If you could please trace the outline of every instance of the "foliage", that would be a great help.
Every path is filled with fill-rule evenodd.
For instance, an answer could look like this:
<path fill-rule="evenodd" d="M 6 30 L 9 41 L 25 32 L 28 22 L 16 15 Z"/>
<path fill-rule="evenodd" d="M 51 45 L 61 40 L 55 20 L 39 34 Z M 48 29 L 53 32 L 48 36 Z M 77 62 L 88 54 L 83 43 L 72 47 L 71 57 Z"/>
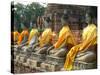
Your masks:
<path fill-rule="evenodd" d="M 13 7 L 14 11 L 14 24 L 17 25 L 18 29 L 20 28 L 21 24 L 25 24 L 25 22 L 28 26 L 29 27 L 31 22 L 32 24 L 36 23 L 37 18 L 38 16 L 42 16 L 44 13 L 45 9 L 46 8 L 41 5 L 41 4 L 33 2 L 33 3 L 25 5 L 20 3 L 14 4 L 14 9 Z"/>

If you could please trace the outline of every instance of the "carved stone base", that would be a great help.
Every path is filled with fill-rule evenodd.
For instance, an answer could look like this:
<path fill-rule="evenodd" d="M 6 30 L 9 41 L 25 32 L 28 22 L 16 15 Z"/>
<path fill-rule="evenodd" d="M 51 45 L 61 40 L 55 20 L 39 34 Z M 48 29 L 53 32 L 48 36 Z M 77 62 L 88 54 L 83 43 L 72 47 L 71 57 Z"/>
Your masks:
<path fill-rule="evenodd" d="M 73 70 L 79 70 L 92 69 L 96 69 L 97 67 L 96 63 L 97 64 L 95 61 L 91 63 L 88 63 L 80 61 L 75 61 L 74 63 Z"/>
<path fill-rule="evenodd" d="M 58 57 L 48 56 L 46 57 L 46 61 L 51 62 L 52 62 L 60 64 L 64 63 L 65 58 Z"/>
<path fill-rule="evenodd" d="M 51 72 L 56 71 L 60 71 L 61 67 L 59 64 L 54 63 L 52 64 L 44 62 L 45 63 L 41 63 L 41 69 L 45 71 L 50 71 Z"/>
<path fill-rule="evenodd" d="M 44 54 L 42 54 L 32 53 L 31 57 L 36 60 L 39 61 L 44 61 L 46 59 L 46 55 Z"/>

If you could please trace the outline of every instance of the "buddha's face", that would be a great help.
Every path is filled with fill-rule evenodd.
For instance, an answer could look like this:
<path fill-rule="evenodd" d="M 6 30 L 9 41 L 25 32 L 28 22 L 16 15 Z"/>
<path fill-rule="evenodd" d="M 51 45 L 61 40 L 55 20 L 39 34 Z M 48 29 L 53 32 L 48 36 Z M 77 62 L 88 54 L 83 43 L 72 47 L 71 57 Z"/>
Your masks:
<path fill-rule="evenodd" d="M 61 18 L 61 24 L 64 25 L 67 23 L 67 19 L 65 22 L 65 20 Z"/>
<path fill-rule="evenodd" d="M 88 15 L 90 14 L 86 14 L 85 17 L 86 23 L 90 23 L 91 19 L 92 18 Z"/>
<path fill-rule="evenodd" d="M 18 30 L 17 29 L 14 25 L 14 31 Z"/>
<path fill-rule="evenodd" d="M 22 24 L 21 23 L 21 28 L 24 29 L 24 25 Z"/>

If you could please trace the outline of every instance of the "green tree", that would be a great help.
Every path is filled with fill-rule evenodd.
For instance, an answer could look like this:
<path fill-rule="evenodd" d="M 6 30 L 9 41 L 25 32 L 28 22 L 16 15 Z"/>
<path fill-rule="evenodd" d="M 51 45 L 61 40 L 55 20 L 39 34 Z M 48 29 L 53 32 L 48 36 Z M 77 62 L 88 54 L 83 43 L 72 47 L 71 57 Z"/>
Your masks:
<path fill-rule="evenodd" d="M 44 7 L 38 3 L 34 2 L 33 3 L 26 5 L 19 3 L 15 4 L 14 7 L 14 20 L 16 23 L 14 24 L 17 24 L 18 28 L 19 29 L 20 29 L 20 25 L 25 23 L 26 21 L 29 27 L 31 21 L 32 23 L 36 22 L 38 16 L 42 16 L 44 14 L 45 8 L 46 7 Z"/>

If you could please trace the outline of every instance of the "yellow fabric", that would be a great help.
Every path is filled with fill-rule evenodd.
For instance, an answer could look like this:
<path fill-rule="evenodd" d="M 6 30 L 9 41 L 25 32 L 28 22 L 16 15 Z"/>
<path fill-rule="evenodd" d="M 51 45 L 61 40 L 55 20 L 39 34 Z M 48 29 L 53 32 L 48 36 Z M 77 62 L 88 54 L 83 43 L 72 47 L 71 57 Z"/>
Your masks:
<path fill-rule="evenodd" d="M 64 69 L 67 70 L 71 70 L 73 68 L 73 64 L 75 57 L 79 51 L 83 51 L 88 49 L 87 48 L 97 43 L 97 33 L 96 26 L 93 24 L 91 24 L 87 26 L 83 31 L 82 37 L 83 39 L 82 43 L 71 48 L 69 52 L 66 56 L 66 60 L 64 65 Z"/>
<path fill-rule="evenodd" d="M 14 39 L 13 37 L 15 43 L 15 41 L 18 41 L 19 33 L 18 31 L 14 31 L 13 34 Z"/>
<path fill-rule="evenodd" d="M 77 46 L 72 47 L 68 54 L 67 53 L 65 62 L 64 67 L 65 70 L 71 70 L 72 69 L 75 56 L 77 53 L 79 49 L 80 45 L 75 45 Z"/>
<path fill-rule="evenodd" d="M 18 40 L 17 44 L 18 42 L 18 45 L 20 45 L 22 41 L 25 36 L 29 36 L 29 34 L 28 30 L 23 30 L 19 36 Z"/>
<path fill-rule="evenodd" d="M 49 43 L 52 38 L 52 32 L 51 28 L 46 28 L 48 29 L 45 29 L 41 36 L 39 40 L 40 47 L 42 47 L 46 44 Z"/>
<path fill-rule="evenodd" d="M 82 36 L 83 41 L 89 38 L 89 37 L 86 36 L 91 36 L 97 34 L 96 30 L 96 26 L 93 24 L 91 24 L 89 25 L 85 28 L 84 28 Z M 91 33 L 93 34 L 92 35 L 86 32 L 88 32 L 88 29 L 90 33 Z M 94 33 L 92 33 L 92 32 L 94 29 Z M 96 41 L 93 43 L 96 44 Z M 87 38 L 86 39 L 86 37 L 87 37 Z"/>
<path fill-rule="evenodd" d="M 28 45 L 33 37 L 38 35 L 38 30 L 36 29 L 32 29 L 30 32 L 28 40 Z"/>
<path fill-rule="evenodd" d="M 55 48 L 59 48 L 67 44 L 77 45 L 76 44 L 76 43 L 73 35 L 69 27 L 67 26 L 69 25 L 67 25 L 63 27 L 59 33 L 59 37 L 58 40 L 54 45 Z"/>

